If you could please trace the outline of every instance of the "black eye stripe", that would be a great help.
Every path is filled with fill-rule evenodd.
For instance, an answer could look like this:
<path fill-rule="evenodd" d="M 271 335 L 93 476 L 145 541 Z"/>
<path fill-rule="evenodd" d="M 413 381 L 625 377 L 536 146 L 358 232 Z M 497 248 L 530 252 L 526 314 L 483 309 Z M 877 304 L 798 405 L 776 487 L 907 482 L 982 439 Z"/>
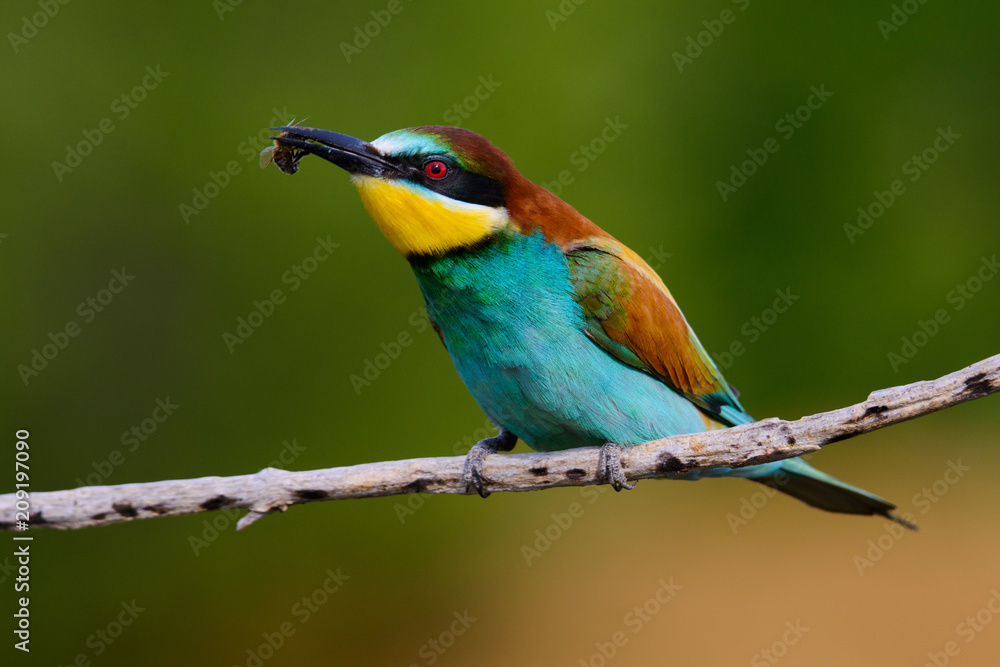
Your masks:
<path fill-rule="evenodd" d="M 403 171 L 407 179 L 437 193 L 456 200 L 493 207 L 501 207 L 505 204 L 503 188 L 499 182 L 488 177 L 465 170 L 446 156 L 433 155 L 405 158 Z M 443 177 L 433 178 L 425 171 L 425 167 L 436 161 L 444 162 L 448 171 Z"/>

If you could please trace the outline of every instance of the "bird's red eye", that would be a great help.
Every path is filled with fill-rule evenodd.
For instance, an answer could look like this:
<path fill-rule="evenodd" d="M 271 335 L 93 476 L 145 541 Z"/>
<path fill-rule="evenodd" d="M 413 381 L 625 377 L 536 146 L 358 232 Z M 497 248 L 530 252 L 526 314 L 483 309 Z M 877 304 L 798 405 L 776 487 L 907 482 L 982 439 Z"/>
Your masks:
<path fill-rule="evenodd" d="M 428 162 L 424 166 L 424 170 L 427 176 L 435 180 L 439 180 L 445 177 L 448 172 L 448 166 L 444 161 L 438 160 L 433 160 Z"/>

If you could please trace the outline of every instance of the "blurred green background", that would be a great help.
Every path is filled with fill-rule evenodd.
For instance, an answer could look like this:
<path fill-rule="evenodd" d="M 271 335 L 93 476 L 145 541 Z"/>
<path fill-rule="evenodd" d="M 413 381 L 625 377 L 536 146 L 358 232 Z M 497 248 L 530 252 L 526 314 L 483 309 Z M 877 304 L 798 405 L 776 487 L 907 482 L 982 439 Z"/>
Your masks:
<path fill-rule="evenodd" d="M 280 458 L 295 470 L 460 452 L 483 432 L 485 418 L 458 379 L 437 337 L 420 324 L 421 299 L 407 265 L 378 233 L 342 171 L 311 157 L 293 178 L 256 164 L 271 124 L 308 116 L 307 124 L 370 139 L 403 126 L 461 122 L 505 150 L 529 179 L 552 184 L 564 173 L 563 198 L 648 259 L 664 278 L 708 350 L 718 355 L 741 343 L 743 354 L 720 362 L 753 415 L 792 418 L 861 401 L 871 390 L 940 376 L 998 352 L 1000 281 L 981 263 L 1000 251 L 998 18 L 995 2 L 900 4 L 885 2 L 402 2 L 50 4 L 17 0 L 1 6 L 4 144 L 0 249 L 4 311 L 1 491 L 13 489 L 14 429 L 31 429 L 32 490 L 58 490 L 96 480 L 108 484 L 254 472 Z M 31 655 L 12 650 L 13 545 L 0 550 L 6 664 L 207 665 L 568 665 L 725 664 L 842 665 L 988 664 L 1000 653 L 1000 578 L 999 399 L 989 398 L 832 447 L 811 459 L 823 469 L 893 500 L 925 529 L 899 536 L 881 520 L 826 514 L 742 481 L 647 482 L 622 495 L 567 489 L 479 498 L 415 496 L 299 506 L 236 534 L 234 516 L 216 513 L 69 532 L 37 532 L 33 546 Z M 277 288 L 287 299 L 232 352 L 222 338 Z M 404 331 L 414 339 L 370 385 L 357 390 L 350 379 Z M 844 230 L 898 178 L 906 189 L 860 236 Z M 718 187 L 771 137 L 780 148 L 723 200 Z M 80 330 L 37 375 L 18 372 L 72 320 Z M 949 129 L 959 136 L 913 182 L 905 164 Z M 320 238 L 340 246 L 296 287 L 284 276 L 313 252 Z M 812 86 L 833 93 L 802 122 L 778 124 L 809 101 Z M 626 127 L 592 159 L 583 154 L 610 120 Z M 770 317 L 776 289 L 799 297 L 785 313 Z M 949 319 L 929 338 L 917 332 L 941 308 Z M 102 291 L 121 270 L 134 277 L 117 295 Z M 349 577 L 334 594 L 321 593 L 330 571 Z M 125 604 L 143 609 L 128 627 L 115 626 Z M 162 423 L 151 422 L 158 400 L 177 406 Z M 922 344 L 903 364 L 903 338 Z M 574 501 L 584 513 L 561 528 Z M 121 438 L 145 423 L 144 440 Z"/>

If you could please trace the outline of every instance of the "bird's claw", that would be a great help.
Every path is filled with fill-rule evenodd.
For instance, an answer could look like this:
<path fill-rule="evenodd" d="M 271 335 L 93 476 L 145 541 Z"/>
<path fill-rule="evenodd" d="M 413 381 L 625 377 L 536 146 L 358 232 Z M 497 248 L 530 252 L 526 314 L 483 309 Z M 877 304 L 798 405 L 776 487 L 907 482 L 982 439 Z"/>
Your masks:
<path fill-rule="evenodd" d="M 502 451 L 508 451 L 516 445 L 517 437 L 502 428 L 498 435 L 481 440 L 474 445 L 466 456 L 463 473 L 463 479 L 467 492 L 471 492 L 474 488 L 481 497 L 486 498 L 491 493 L 485 489 L 485 484 L 491 481 L 483 473 L 483 466 L 486 456 Z"/>
<path fill-rule="evenodd" d="M 464 466 L 463 479 L 468 493 L 474 488 L 481 497 L 485 498 L 489 496 L 490 492 L 486 490 L 484 484 L 490 482 L 483 473 L 483 464 L 486 456 L 495 452 L 495 450 L 487 445 L 485 439 L 475 444 L 470 450 L 466 457 Z"/>
<path fill-rule="evenodd" d="M 610 484 L 617 493 L 624 489 L 630 490 L 636 487 L 636 482 L 629 483 L 623 472 L 620 459 L 622 450 L 621 446 L 615 443 L 607 443 L 600 448 L 598 468 L 598 474 L 602 481 Z"/>

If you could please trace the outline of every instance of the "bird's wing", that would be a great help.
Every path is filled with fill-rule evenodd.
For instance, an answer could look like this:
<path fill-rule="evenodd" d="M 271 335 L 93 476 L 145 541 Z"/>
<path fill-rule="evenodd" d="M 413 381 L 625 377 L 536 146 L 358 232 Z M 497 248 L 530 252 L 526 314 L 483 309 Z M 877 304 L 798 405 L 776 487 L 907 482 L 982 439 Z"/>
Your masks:
<path fill-rule="evenodd" d="M 732 387 L 728 384 L 687 323 L 679 308 L 661 279 L 637 254 L 609 237 L 592 237 L 564 246 L 575 298 L 586 314 L 585 331 L 595 343 L 622 362 L 651 374 L 684 395 L 713 419 L 729 426 L 753 421 L 740 404 Z"/>

